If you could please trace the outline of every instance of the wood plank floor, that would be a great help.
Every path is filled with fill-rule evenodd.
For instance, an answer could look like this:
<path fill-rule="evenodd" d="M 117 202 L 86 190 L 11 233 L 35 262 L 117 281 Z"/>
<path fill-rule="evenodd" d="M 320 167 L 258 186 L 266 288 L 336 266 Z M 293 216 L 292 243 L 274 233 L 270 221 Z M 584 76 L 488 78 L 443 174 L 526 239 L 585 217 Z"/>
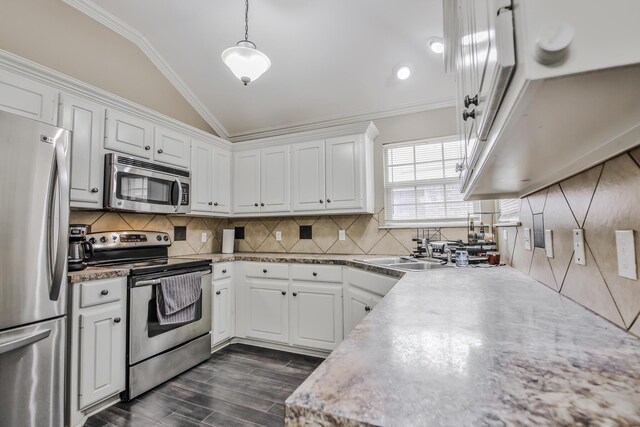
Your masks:
<path fill-rule="evenodd" d="M 209 426 L 282 426 L 284 422 L 284 401 L 323 360 L 318 358 L 239 344 L 233 344 L 217 352 L 207 361 L 129 402 L 121 402 L 94 415 L 85 423 L 86 427 Z"/>

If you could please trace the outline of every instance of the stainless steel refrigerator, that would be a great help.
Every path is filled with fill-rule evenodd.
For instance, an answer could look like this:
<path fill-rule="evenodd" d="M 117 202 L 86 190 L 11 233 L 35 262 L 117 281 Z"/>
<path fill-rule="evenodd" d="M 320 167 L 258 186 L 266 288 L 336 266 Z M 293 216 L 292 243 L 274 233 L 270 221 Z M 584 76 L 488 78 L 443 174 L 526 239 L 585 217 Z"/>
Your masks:
<path fill-rule="evenodd" d="M 66 324 L 67 303 L 66 298 L 69 207 L 70 132 L 43 123 L 0 111 L 0 425 L 16 427 L 29 426 L 61 427 L 64 422 Z"/>

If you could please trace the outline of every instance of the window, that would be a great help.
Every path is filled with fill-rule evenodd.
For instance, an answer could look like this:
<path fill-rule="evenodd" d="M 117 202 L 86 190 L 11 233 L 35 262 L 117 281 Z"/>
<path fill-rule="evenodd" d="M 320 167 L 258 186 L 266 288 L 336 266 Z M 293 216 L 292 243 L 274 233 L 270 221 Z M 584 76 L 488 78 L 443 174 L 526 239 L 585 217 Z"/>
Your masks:
<path fill-rule="evenodd" d="M 389 144 L 384 146 L 385 226 L 466 226 L 468 215 L 474 211 L 474 202 L 465 202 L 460 192 L 459 177 L 456 166 L 460 159 L 461 142 L 456 138 L 444 138 L 408 143 Z"/>
<path fill-rule="evenodd" d="M 500 213 L 499 222 L 514 222 L 519 220 L 520 204 L 520 199 L 502 199 L 498 201 L 499 209 Z"/>

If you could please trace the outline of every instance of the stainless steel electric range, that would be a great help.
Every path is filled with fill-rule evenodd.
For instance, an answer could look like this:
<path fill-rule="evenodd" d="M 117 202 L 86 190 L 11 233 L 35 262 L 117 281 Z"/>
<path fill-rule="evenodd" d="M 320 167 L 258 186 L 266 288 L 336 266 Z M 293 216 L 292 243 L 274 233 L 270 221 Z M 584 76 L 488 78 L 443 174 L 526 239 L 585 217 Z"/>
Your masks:
<path fill-rule="evenodd" d="M 168 233 L 144 231 L 121 231 L 89 234 L 86 239 L 93 245 L 93 253 L 88 265 L 103 267 L 114 266 L 131 269 L 128 276 L 127 321 L 127 388 L 121 397 L 125 400 L 130 400 L 210 357 L 211 305 L 211 263 L 207 260 L 168 258 L 168 251 L 171 241 Z M 161 278 L 195 272 L 201 273 L 201 295 L 196 304 L 195 319 L 188 322 L 169 325 L 159 325 L 156 312 L 156 293 Z"/>

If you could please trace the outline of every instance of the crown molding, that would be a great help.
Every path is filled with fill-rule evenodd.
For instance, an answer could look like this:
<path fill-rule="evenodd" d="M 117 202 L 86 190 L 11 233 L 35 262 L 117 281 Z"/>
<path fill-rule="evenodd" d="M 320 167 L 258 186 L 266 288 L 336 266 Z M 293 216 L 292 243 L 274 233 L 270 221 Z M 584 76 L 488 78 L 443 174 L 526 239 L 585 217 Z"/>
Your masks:
<path fill-rule="evenodd" d="M 233 146 L 230 142 L 173 118 L 140 105 L 111 93 L 19 56 L 7 51 L 0 49 L 0 69 L 24 76 L 67 94 L 76 95 L 103 105 L 107 108 L 114 108 L 143 119 L 158 123 L 175 131 L 183 133 L 200 140 L 218 143 L 227 147 Z"/>
<path fill-rule="evenodd" d="M 348 115 L 342 115 L 330 116 L 320 120 L 307 121 L 290 124 L 228 134 L 227 139 L 235 143 L 251 140 L 262 139 L 294 133 L 304 132 L 336 126 L 345 125 L 399 116 L 457 106 L 454 98 L 445 98 L 424 103 L 417 103 L 409 104 L 391 109 L 366 112 Z"/>
<path fill-rule="evenodd" d="M 65 3 L 105 26 L 128 40 L 138 46 L 142 51 L 196 111 L 212 128 L 218 135 L 224 138 L 228 138 L 228 132 L 222 124 L 207 108 L 187 85 L 169 65 L 146 38 L 139 32 L 124 22 L 89 0 L 63 0 Z"/>

